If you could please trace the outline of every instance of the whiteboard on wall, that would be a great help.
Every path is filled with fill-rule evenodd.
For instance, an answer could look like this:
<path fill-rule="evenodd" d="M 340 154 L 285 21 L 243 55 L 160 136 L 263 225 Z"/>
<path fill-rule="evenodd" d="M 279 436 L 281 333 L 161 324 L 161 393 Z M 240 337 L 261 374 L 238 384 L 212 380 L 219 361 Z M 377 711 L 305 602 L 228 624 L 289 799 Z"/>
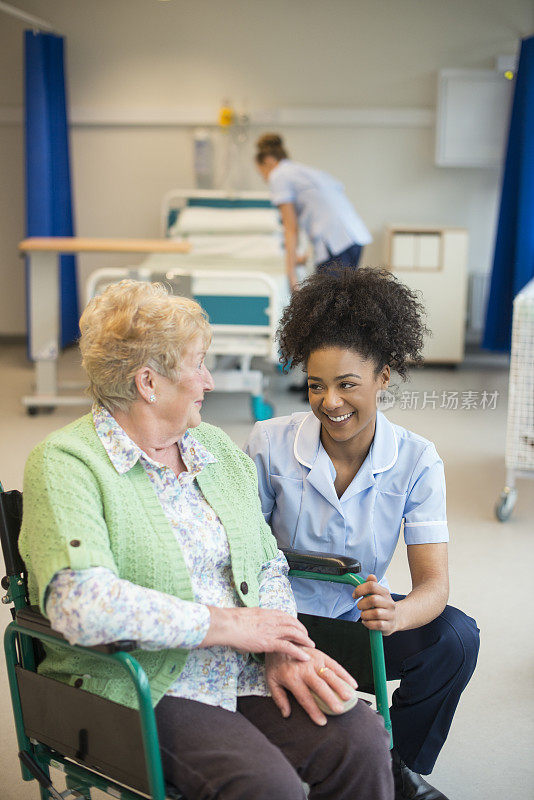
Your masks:
<path fill-rule="evenodd" d="M 470 70 L 450 69 L 439 72 L 436 132 L 436 151 L 435 158 L 437 166 L 470 167 L 495 167 L 501 164 L 504 154 L 508 130 L 509 116 L 514 83 L 495 70 Z"/>

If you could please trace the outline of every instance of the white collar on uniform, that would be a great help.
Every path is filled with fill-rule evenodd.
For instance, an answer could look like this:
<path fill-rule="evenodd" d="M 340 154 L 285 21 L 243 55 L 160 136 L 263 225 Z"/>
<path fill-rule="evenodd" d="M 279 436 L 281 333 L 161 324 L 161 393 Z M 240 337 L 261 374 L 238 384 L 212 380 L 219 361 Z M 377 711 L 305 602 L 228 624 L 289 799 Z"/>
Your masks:
<path fill-rule="evenodd" d="M 306 415 L 297 429 L 294 444 L 294 455 L 298 462 L 310 470 L 306 479 L 327 501 L 343 515 L 343 504 L 356 495 L 376 484 L 375 475 L 393 467 L 398 457 L 397 439 L 393 425 L 377 410 L 375 435 L 368 454 L 353 480 L 340 499 L 335 490 L 335 472 L 332 463 L 320 441 L 321 424 L 312 412 Z"/>
<path fill-rule="evenodd" d="M 393 426 L 381 412 L 377 410 L 375 435 L 370 450 L 371 471 L 374 475 L 388 470 L 395 465 L 398 457 L 398 446 L 397 437 Z M 294 455 L 298 462 L 311 470 L 319 452 L 321 423 L 311 411 L 304 418 L 297 429 L 294 442 Z"/>
<path fill-rule="evenodd" d="M 390 469 L 396 464 L 398 457 L 398 442 L 394 427 L 384 414 L 377 410 L 376 427 L 374 439 L 370 451 L 372 466 L 372 470 L 374 474 L 382 473 Z"/>
<path fill-rule="evenodd" d="M 302 420 L 297 429 L 294 442 L 294 455 L 298 462 L 311 469 L 319 451 L 321 425 L 319 421 L 311 411 Z"/>

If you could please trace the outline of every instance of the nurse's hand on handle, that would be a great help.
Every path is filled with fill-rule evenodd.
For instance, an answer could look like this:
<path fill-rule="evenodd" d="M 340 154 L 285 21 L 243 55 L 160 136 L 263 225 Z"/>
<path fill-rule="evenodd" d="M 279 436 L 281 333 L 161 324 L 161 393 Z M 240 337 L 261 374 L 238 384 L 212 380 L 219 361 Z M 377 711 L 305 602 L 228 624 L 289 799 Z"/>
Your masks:
<path fill-rule="evenodd" d="M 241 652 L 260 653 L 275 653 L 284 654 L 299 661 L 309 661 L 314 644 L 308 635 L 306 628 L 295 618 L 289 614 L 278 610 L 263 609 L 255 607 L 223 608 L 209 606 L 210 616 L 210 627 L 199 647 L 209 647 L 217 645 L 227 646 Z"/>
<path fill-rule="evenodd" d="M 397 630 L 397 617 L 396 604 L 387 588 L 379 584 L 376 575 L 370 574 L 364 583 L 354 589 L 353 598 L 360 601 L 356 604 L 361 611 L 361 618 L 364 625 L 371 630 L 380 630 L 386 637 Z"/>
<path fill-rule="evenodd" d="M 318 706 L 312 694 L 313 691 L 335 713 L 342 713 L 344 705 L 339 699 L 346 701 L 353 697 L 357 684 L 353 677 L 333 659 L 321 651 L 304 648 L 309 660 L 305 662 L 277 653 L 266 654 L 266 678 L 274 702 L 280 710 L 283 717 L 288 717 L 292 711 L 287 693 L 288 690 L 317 725 L 326 725 L 327 719 Z"/>

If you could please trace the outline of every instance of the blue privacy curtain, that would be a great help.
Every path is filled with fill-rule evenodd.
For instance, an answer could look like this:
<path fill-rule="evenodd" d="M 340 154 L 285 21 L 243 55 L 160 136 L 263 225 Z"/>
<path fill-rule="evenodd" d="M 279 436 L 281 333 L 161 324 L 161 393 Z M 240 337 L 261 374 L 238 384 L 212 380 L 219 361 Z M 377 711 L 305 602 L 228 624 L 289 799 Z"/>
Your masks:
<path fill-rule="evenodd" d="M 511 342 L 512 302 L 516 295 L 534 275 L 534 36 L 522 41 L 510 125 L 492 274 L 484 336 L 482 346 L 487 349 L 502 351 L 509 350 Z"/>
<path fill-rule="evenodd" d="M 73 236 L 73 230 L 67 113 L 64 68 L 64 39 L 53 34 L 25 31 L 25 91 L 26 219 L 28 236 Z M 75 340 L 78 335 L 78 309 L 76 267 L 75 256 L 65 255 L 60 258 L 60 341 L 62 347 Z"/>

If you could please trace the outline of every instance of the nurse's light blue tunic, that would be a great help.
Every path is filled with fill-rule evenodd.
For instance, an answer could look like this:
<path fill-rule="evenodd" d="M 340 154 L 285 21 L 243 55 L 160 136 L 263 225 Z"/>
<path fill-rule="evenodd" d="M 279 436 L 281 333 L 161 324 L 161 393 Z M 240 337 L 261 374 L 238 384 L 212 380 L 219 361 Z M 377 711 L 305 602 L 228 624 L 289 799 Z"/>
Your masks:
<path fill-rule="evenodd" d="M 281 547 L 328 552 L 355 557 L 362 563 L 362 575 L 375 574 L 382 584 L 388 585 L 384 575 L 392 557 L 402 528 L 406 544 L 438 543 L 448 541 L 445 483 L 443 464 L 431 442 L 389 421 L 381 412 L 377 411 L 375 436 L 367 457 L 342 497 L 338 498 L 334 487 L 335 469 L 320 440 L 320 421 L 309 411 L 256 423 L 245 448 L 256 464 L 263 513 Z M 299 611 L 323 616 L 336 617 L 349 613 L 349 618 L 357 619 L 359 615 L 350 586 L 291 578 Z"/>
<path fill-rule="evenodd" d="M 278 206 L 285 203 L 291 203 L 295 205 L 299 226 L 305 231 L 314 248 L 314 263 L 318 264 L 328 260 L 331 256 L 339 254 L 353 245 L 364 245 L 373 241 L 370 233 L 344 193 L 343 185 L 327 173 L 287 159 L 282 159 L 269 174 L 268 181 L 273 204 Z"/>

